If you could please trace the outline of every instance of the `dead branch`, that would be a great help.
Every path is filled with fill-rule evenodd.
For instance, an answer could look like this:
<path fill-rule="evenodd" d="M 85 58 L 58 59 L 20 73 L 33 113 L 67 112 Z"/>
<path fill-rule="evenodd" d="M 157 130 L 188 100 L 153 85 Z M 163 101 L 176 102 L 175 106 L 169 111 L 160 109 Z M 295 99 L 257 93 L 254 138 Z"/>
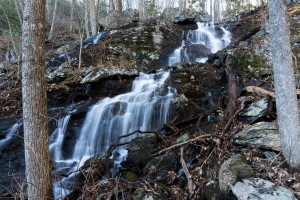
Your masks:
<path fill-rule="evenodd" d="M 189 143 L 205 138 L 215 137 L 220 138 L 222 137 L 220 135 L 212 134 L 207 134 L 205 135 L 201 135 L 197 137 L 191 139 L 181 143 L 176 144 L 164 149 L 160 150 L 157 154 L 160 154 L 167 151 L 171 150 L 171 149 L 179 147 L 188 143 Z"/>
<path fill-rule="evenodd" d="M 259 30 L 260 32 L 261 26 L 260 24 L 259 26 L 257 26 L 245 34 L 236 39 L 233 43 L 232 41 L 232 45 L 236 46 L 237 44 L 238 46 L 239 42 L 243 41 L 251 37 L 257 33 Z"/>
<path fill-rule="evenodd" d="M 247 100 L 246 98 L 245 100 L 243 100 L 241 104 L 241 108 L 237 110 L 234 114 L 228 121 L 221 134 L 221 135 L 225 135 L 223 134 L 226 133 L 231 124 L 233 120 L 238 114 L 239 113 L 244 109 L 245 103 Z"/>
<path fill-rule="evenodd" d="M 276 98 L 276 96 L 274 92 L 271 92 L 264 89 L 260 87 L 252 86 L 248 86 L 244 88 L 244 90 L 250 93 L 254 93 L 260 96 L 272 96 L 270 97 Z"/>
<path fill-rule="evenodd" d="M 180 152 L 180 162 L 182 166 L 184 172 L 186 176 L 188 181 L 188 185 L 189 193 L 192 194 L 193 194 L 195 185 L 194 185 L 191 174 L 190 173 L 187 166 L 185 161 L 183 157 L 183 149 L 185 148 L 181 147 Z"/>

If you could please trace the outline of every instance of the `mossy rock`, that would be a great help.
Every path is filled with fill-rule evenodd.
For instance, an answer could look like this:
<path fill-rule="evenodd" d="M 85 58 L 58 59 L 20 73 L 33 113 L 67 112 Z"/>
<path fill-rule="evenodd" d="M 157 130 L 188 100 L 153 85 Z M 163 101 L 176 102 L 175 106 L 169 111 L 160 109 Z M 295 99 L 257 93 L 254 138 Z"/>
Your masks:
<path fill-rule="evenodd" d="M 230 186 L 233 185 L 238 181 L 243 179 L 244 178 L 248 178 L 254 176 L 254 171 L 251 166 L 247 163 L 246 157 L 243 155 L 238 154 L 234 155 L 223 163 L 219 171 L 219 185 L 220 191 L 224 193 L 224 194 L 228 194 L 230 190 Z"/>
<path fill-rule="evenodd" d="M 122 173 L 124 178 L 129 181 L 132 182 L 133 182 L 137 181 L 139 177 L 138 176 L 138 175 L 131 171 L 123 171 Z"/>

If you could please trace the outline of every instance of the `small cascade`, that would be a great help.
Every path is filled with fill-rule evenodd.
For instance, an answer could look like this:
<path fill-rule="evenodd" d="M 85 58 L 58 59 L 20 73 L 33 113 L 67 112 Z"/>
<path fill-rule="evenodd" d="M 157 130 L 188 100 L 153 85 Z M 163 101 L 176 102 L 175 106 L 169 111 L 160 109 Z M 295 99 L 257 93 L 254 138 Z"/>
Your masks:
<path fill-rule="evenodd" d="M 50 138 L 50 152 L 56 164 L 56 171 L 75 176 L 74 171 L 84 164 L 85 161 L 91 157 L 97 155 L 105 154 L 111 145 L 117 143 L 120 136 L 139 130 L 142 131 L 155 131 L 162 127 L 164 123 L 168 122 L 170 106 L 171 102 L 176 95 L 176 91 L 165 84 L 171 72 L 165 72 L 161 71 L 155 74 L 146 74 L 142 73 L 134 80 L 131 92 L 125 93 L 112 98 L 104 98 L 94 105 L 87 114 L 84 124 L 74 146 L 73 154 L 69 156 L 62 154 L 64 146 L 65 135 L 71 114 L 67 115 L 58 122 L 58 127 L 53 133 Z M 65 178 L 54 183 L 55 193 L 55 197 L 60 197 L 70 192 L 69 190 L 65 189 L 64 181 L 69 182 Z M 118 154 L 123 156 L 114 161 L 119 165 L 123 158 L 127 154 L 124 149 L 120 149 Z M 139 135 L 133 135 L 129 137 L 123 138 L 120 142 L 128 142 Z"/>
<path fill-rule="evenodd" d="M 226 28 L 221 27 L 221 30 L 223 33 L 221 37 L 216 33 L 215 26 L 211 24 L 207 24 L 198 22 L 197 24 L 198 28 L 196 30 L 192 30 L 188 31 L 186 41 L 183 41 L 180 47 L 174 50 L 174 51 L 169 58 L 168 65 L 170 66 L 176 63 L 199 62 L 203 63 L 206 62 L 208 54 L 215 53 L 220 50 L 226 47 L 230 44 L 231 40 L 231 36 L 230 32 L 225 29 Z"/>
<path fill-rule="evenodd" d="M 8 145 L 13 138 L 14 134 L 18 131 L 19 127 L 23 124 L 19 122 L 18 122 L 16 123 L 10 128 L 9 129 L 7 132 L 7 133 L 4 139 L 0 140 L 0 152 Z"/>

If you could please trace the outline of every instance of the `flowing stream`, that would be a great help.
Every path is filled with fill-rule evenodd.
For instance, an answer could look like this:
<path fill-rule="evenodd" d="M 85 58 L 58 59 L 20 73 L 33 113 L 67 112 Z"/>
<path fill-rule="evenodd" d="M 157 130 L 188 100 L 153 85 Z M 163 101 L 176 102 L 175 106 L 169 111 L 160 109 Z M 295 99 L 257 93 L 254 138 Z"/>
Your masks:
<path fill-rule="evenodd" d="M 63 154 L 65 146 L 64 144 L 67 139 L 66 134 L 67 128 L 72 116 L 76 109 L 71 110 L 62 118 L 58 121 L 58 128 L 54 131 L 50 137 L 50 153 L 55 161 L 56 171 L 58 173 L 68 174 L 70 176 L 61 179 L 54 182 L 55 197 L 58 199 L 71 192 L 72 189 L 68 186 L 69 180 L 76 176 L 75 171 L 88 159 L 96 155 L 104 155 L 111 145 L 120 142 L 128 142 L 139 135 L 134 135 L 123 138 L 119 142 L 118 137 L 138 130 L 143 131 L 155 131 L 162 127 L 163 124 L 168 122 L 169 118 L 169 112 L 172 100 L 176 97 L 176 90 L 172 88 L 168 85 L 168 79 L 171 72 L 159 71 L 155 74 L 147 74 L 141 73 L 134 81 L 130 92 L 116 96 L 112 98 L 106 98 L 102 99 L 92 106 L 87 114 L 79 135 L 74 141 L 72 153 L 67 154 Z M 188 63 L 191 59 L 187 49 L 192 45 L 201 45 L 206 49 L 207 53 L 214 53 L 225 47 L 229 44 L 231 35 L 228 31 L 222 28 L 223 35 L 218 37 L 213 26 L 208 24 L 198 23 L 198 29 L 188 32 L 186 41 L 182 41 L 182 45 L 171 54 L 169 58 L 169 65 L 184 61 Z M 196 56 L 195 62 L 205 62 L 207 59 L 207 54 L 204 56 Z M 122 159 L 126 158 L 127 152 L 123 149 L 119 149 Z"/>
<path fill-rule="evenodd" d="M 222 36 L 219 36 L 216 31 L 216 29 L 214 25 L 210 23 L 202 23 L 198 22 L 197 24 L 198 28 L 195 30 L 190 30 L 188 31 L 186 40 L 183 40 L 181 46 L 175 50 L 170 56 L 168 64 L 170 67 L 174 64 L 179 63 L 198 62 L 205 63 L 208 58 L 207 55 L 211 53 L 215 53 L 220 50 L 228 46 L 231 40 L 231 33 L 221 26 L 220 31 L 222 32 Z M 190 55 L 192 51 L 196 51 L 194 56 Z"/>

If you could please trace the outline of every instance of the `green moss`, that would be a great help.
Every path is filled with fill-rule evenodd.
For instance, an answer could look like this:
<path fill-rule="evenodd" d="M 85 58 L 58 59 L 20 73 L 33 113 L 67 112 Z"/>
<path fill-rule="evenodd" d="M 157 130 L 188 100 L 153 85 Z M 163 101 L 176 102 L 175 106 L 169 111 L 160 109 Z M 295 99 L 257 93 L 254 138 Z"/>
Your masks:
<path fill-rule="evenodd" d="M 121 173 L 123 174 L 123 175 L 126 180 L 133 182 L 138 180 L 138 177 L 134 172 L 130 171 L 125 171 Z"/>

